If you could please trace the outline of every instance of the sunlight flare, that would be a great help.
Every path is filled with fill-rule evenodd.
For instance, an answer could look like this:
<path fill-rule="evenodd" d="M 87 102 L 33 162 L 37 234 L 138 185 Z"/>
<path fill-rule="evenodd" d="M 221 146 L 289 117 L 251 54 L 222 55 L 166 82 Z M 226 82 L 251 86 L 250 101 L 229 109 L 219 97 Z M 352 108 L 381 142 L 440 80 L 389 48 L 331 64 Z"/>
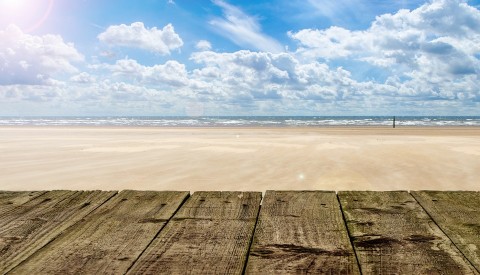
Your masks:
<path fill-rule="evenodd" d="M 52 9 L 54 5 L 54 0 L 0 0 L 0 13 L 3 18 L 3 20 L 7 20 L 9 24 L 15 25 L 21 28 L 25 32 L 31 32 L 37 29 L 44 24 L 44 23 L 49 17 L 51 13 Z"/>

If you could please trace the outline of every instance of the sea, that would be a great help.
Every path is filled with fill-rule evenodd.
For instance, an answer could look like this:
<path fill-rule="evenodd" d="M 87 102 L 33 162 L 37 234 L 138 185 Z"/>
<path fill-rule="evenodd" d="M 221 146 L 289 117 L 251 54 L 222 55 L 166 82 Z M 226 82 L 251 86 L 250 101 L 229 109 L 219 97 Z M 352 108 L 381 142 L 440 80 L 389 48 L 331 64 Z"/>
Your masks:
<path fill-rule="evenodd" d="M 391 116 L 215 116 L 197 117 L 175 116 L 86 116 L 73 117 L 52 116 L 48 117 L 0 117 L 0 126 L 110 126 L 153 127 L 343 127 L 393 127 L 394 121 L 396 127 L 406 126 L 411 127 L 476 127 L 480 126 L 480 116 L 396 116 L 395 118 Z"/>

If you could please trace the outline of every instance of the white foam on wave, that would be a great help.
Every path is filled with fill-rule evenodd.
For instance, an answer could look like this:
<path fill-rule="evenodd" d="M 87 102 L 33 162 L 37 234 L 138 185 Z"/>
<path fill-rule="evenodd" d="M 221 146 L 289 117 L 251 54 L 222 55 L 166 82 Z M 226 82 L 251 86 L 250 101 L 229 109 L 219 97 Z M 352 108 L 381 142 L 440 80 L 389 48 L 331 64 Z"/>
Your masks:
<path fill-rule="evenodd" d="M 111 126 L 140 126 L 163 127 L 252 127 L 260 126 L 287 127 L 320 127 L 343 126 L 392 126 L 392 117 L 51 117 L 47 118 L 41 117 L 26 117 L 8 118 L 4 117 L 0 119 L 0 126 Z M 396 121 L 396 126 L 436 126 L 440 127 L 459 126 L 480 126 L 480 117 L 399 117 Z"/>

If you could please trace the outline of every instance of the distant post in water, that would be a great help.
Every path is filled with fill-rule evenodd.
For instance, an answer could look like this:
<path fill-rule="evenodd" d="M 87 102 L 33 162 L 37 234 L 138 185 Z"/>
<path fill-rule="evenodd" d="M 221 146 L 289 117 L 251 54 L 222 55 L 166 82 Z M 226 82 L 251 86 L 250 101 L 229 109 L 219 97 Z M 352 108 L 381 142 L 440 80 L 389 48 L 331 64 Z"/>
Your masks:
<path fill-rule="evenodd" d="M 395 120 L 396 120 L 395 116 L 393 116 L 393 128 L 395 128 Z"/>

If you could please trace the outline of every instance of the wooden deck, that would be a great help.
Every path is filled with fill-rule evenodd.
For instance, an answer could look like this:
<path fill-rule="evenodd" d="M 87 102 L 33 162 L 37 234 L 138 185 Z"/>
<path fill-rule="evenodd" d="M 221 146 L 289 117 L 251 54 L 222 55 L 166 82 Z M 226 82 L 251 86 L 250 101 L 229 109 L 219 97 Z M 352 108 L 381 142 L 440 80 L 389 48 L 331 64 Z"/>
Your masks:
<path fill-rule="evenodd" d="M 263 200 L 261 192 L 196 192 L 191 195 L 187 192 L 128 191 L 74 191 L 0 192 L 0 274 L 202 274 L 274 274 L 297 273 L 332 274 L 480 274 L 480 192 L 399 191 L 383 192 L 274 191 L 267 191 Z"/>

